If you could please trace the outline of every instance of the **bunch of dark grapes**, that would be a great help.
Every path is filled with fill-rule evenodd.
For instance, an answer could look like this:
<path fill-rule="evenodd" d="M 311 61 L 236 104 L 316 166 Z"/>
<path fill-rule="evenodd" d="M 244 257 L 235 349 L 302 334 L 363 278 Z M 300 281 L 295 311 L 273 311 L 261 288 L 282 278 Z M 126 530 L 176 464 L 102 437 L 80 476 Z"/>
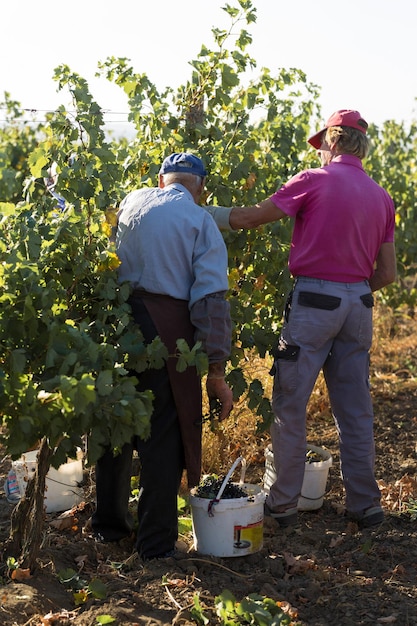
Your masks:
<path fill-rule="evenodd" d="M 221 477 L 214 475 L 209 475 L 204 478 L 196 489 L 195 494 L 197 497 L 211 499 L 215 499 L 225 479 L 225 476 Z M 229 499 L 247 497 L 247 492 L 236 484 L 229 481 L 226 486 L 221 496 L 221 499 Z"/>
<path fill-rule="evenodd" d="M 320 453 L 311 449 L 308 449 L 306 453 L 306 463 L 322 462 L 324 460 Z"/>

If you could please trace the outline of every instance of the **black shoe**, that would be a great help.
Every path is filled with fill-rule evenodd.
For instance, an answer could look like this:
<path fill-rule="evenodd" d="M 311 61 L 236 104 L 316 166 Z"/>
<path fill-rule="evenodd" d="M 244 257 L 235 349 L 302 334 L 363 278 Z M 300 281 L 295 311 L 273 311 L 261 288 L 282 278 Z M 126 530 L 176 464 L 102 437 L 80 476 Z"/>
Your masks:
<path fill-rule="evenodd" d="M 291 508 L 284 512 L 276 513 L 272 511 L 268 505 L 264 502 L 264 515 L 272 518 L 278 523 L 281 528 L 287 528 L 296 525 L 298 521 L 298 512 L 297 508 Z"/>
<path fill-rule="evenodd" d="M 142 561 L 147 562 L 153 560 L 158 559 L 174 558 L 177 554 L 177 549 L 173 549 L 166 552 L 153 555 L 150 556 L 146 555 L 141 556 Z"/>
<path fill-rule="evenodd" d="M 360 528 L 370 528 L 382 524 L 385 518 L 384 512 L 380 506 L 376 506 L 368 508 L 361 513 L 348 513 L 348 517 L 357 523 Z"/>

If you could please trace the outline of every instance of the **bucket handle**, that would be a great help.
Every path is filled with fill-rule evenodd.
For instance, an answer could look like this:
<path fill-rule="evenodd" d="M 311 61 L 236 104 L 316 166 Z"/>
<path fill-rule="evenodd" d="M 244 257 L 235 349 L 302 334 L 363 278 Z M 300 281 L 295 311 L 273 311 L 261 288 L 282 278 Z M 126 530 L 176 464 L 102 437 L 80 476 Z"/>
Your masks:
<path fill-rule="evenodd" d="M 208 507 L 208 512 L 209 516 L 214 516 L 213 506 L 219 502 L 229 480 L 237 466 L 240 462 L 242 464 L 241 473 L 239 484 L 243 484 L 246 471 L 246 460 L 242 457 L 238 457 L 235 461 L 231 467 L 224 480 L 215 498 L 210 501 Z"/>

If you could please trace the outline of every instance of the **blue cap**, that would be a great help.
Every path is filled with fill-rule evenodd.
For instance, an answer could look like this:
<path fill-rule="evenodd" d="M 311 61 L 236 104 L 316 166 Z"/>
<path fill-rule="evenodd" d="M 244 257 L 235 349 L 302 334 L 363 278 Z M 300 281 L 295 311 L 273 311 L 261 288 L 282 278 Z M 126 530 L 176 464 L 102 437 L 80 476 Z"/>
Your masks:
<path fill-rule="evenodd" d="M 164 159 L 159 174 L 163 175 L 173 172 L 188 173 L 197 175 L 203 177 L 207 177 L 207 172 L 201 159 L 190 153 L 174 153 Z"/>

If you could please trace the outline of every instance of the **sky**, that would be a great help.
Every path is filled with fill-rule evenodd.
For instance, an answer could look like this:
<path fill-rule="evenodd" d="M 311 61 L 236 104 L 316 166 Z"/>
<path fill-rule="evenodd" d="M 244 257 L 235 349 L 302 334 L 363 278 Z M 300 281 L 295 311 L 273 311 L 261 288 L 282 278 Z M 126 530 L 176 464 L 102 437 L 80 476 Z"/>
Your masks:
<path fill-rule="evenodd" d="M 196 58 L 203 44 L 214 50 L 212 27 L 225 28 L 230 26 L 230 18 L 221 8 L 227 3 L 237 7 L 237 0 L 196 0 L 186 3 L 169 0 L 76 0 L 42 4 L 32 0 L 4 0 L 2 4 L 2 35 L 0 39 L 0 102 L 6 90 L 25 109 L 37 110 L 38 119 L 42 119 L 42 112 L 70 103 L 66 92 L 57 92 L 57 84 L 53 79 L 54 69 L 63 63 L 87 80 L 92 94 L 102 109 L 110 112 L 106 119 L 122 126 L 128 112 L 127 101 L 121 89 L 102 78 L 94 78 L 99 62 L 111 56 L 128 58 L 135 73 L 144 73 L 160 88 L 184 84 L 191 76 L 190 61 Z M 417 3 L 413 0 L 351 0 L 347 3 L 327 0 L 252 0 L 257 10 L 257 22 L 247 27 L 254 40 L 247 51 L 256 61 L 258 70 L 267 66 L 273 74 L 281 69 L 297 68 L 305 71 L 308 81 L 320 87 L 319 103 L 325 120 L 335 110 L 343 108 L 357 109 L 368 122 L 381 125 L 388 119 L 407 123 L 417 118 L 417 51 L 415 31 L 417 24 Z"/>

